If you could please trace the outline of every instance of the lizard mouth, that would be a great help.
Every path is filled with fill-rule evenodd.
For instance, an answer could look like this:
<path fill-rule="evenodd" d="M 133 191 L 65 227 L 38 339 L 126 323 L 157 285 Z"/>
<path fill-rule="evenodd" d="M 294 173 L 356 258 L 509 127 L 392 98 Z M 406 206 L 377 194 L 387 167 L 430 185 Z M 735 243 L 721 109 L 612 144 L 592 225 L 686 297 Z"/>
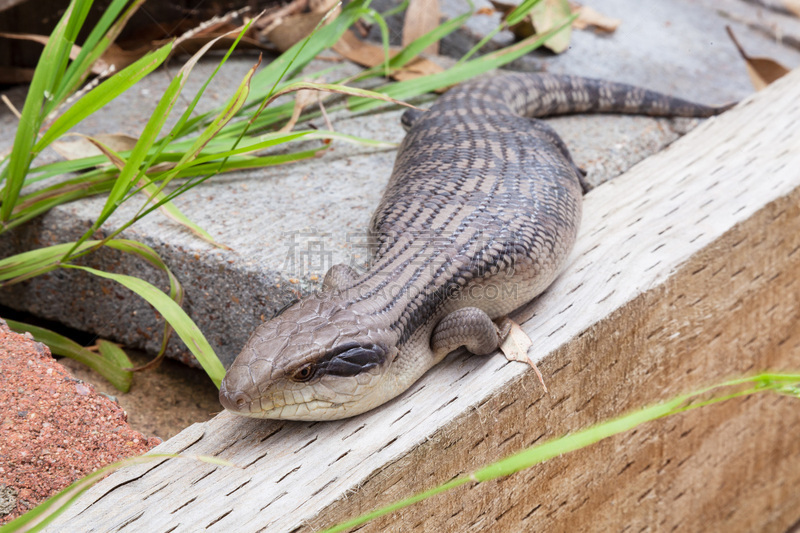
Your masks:
<path fill-rule="evenodd" d="M 271 395 L 252 398 L 244 391 L 229 391 L 224 380 L 219 393 L 219 400 L 225 409 L 237 415 L 253 418 L 295 420 L 314 420 L 342 418 L 349 414 L 345 405 L 323 400 L 297 398 L 290 393 L 288 399 L 285 391 L 277 392 Z"/>

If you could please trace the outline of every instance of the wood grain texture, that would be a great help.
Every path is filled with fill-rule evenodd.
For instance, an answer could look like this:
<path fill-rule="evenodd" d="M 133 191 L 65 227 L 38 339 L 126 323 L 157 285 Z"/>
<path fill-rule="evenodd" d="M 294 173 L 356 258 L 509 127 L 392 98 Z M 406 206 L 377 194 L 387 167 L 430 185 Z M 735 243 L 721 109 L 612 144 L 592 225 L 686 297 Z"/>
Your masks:
<path fill-rule="evenodd" d="M 533 351 L 551 391 L 545 396 L 535 375 L 521 363 L 508 363 L 498 353 L 487 358 L 454 353 L 399 398 L 369 414 L 330 423 L 288 423 L 242 419 L 223 413 L 208 423 L 193 425 L 155 451 L 215 455 L 240 465 L 237 469 L 184 460 L 170 460 L 120 471 L 97 485 L 55 522 L 48 531 L 302 531 L 327 526 L 434 485 L 526 447 L 729 376 L 765 369 L 800 369 L 800 136 L 800 70 L 720 117 L 713 118 L 664 151 L 587 195 L 581 234 L 567 270 L 533 307 L 535 315 L 523 325 L 534 341 Z M 800 517 L 796 488 L 800 482 L 800 441 L 796 437 L 800 413 L 795 399 L 764 395 L 730 402 L 655 422 L 499 481 L 464 487 L 368 524 L 359 531 L 402 530 L 567 530 L 695 530 L 707 527 L 729 530 L 784 530 Z"/>

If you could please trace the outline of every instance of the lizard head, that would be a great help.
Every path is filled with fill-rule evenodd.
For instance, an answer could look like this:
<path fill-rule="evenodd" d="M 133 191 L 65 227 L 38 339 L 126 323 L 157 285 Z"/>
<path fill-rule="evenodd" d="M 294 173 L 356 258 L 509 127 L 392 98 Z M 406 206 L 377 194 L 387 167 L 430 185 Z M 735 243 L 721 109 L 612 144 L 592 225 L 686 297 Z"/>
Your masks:
<path fill-rule="evenodd" d="M 390 332 L 384 332 L 363 323 L 367 319 L 355 313 L 334 296 L 322 294 L 299 301 L 274 318 L 260 325 L 254 332 L 228 371 L 221 385 L 219 396 L 221 404 L 233 413 L 256 418 L 302 420 L 331 420 L 357 415 L 382 403 L 394 395 L 384 379 L 397 351 Z"/>

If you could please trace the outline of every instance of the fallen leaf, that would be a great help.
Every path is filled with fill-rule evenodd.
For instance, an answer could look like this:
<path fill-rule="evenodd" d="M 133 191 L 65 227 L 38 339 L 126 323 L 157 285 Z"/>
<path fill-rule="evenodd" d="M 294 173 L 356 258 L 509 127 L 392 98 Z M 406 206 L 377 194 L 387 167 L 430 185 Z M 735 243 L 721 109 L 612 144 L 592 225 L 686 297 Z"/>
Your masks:
<path fill-rule="evenodd" d="M 578 17 L 573 21 L 572 26 L 577 29 L 584 30 L 591 27 L 601 31 L 610 33 L 615 31 L 621 23 L 620 19 L 609 17 L 600 13 L 590 6 L 582 6 L 572 5 L 572 12 L 578 14 Z"/>
<path fill-rule="evenodd" d="M 406 64 L 403 68 L 395 70 L 391 75 L 392 78 L 398 81 L 403 81 L 441 72 L 445 69 L 429 59 L 418 57 Z"/>
<path fill-rule="evenodd" d="M 567 0 L 542 0 L 531 10 L 530 19 L 535 33 L 543 34 L 553 29 L 571 15 L 571 10 Z M 543 45 L 548 48 L 556 54 L 561 53 L 569 47 L 571 36 L 571 28 L 567 27 L 544 42 Z"/>
<path fill-rule="evenodd" d="M 352 62 L 367 68 L 375 67 L 384 63 L 386 56 L 382 46 L 358 39 L 352 31 L 348 30 L 342 36 L 338 42 L 333 46 L 333 50 Z M 401 81 L 443 71 L 442 67 L 426 58 L 417 57 L 406 64 L 403 68 L 395 70 L 390 74 L 392 78 Z M 389 48 L 389 57 L 396 55 L 401 49 L 394 47 Z"/>
<path fill-rule="evenodd" d="M 510 328 L 507 335 L 499 348 L 509 361 L 514 361 L 528 363 L 536 373 L 539 380 L 543 387 L 545 392 L 548 392 L 541 373 L 538 368 L 528 354 L 528 350 L 533 344 L 530 338 L 517 323 L 506 317 L 502 321 L 501 329 Z"/>
<path fill-rule="evenodd" d="M 555 28 L 571 15 L 571 9 L 567 0 L 541 0 L 532 9 L 528 15 L 524 17 L 522 21 L 508 27 L 519 41 L 539 34 L 543 34 Z M 543 45 L 555 53 L 561 53 L 568 48 L 571 36 L 571 30 L 568 26 L 545 41 Z M 518 5 L 505 3 L 497 0 L 490 0 L 498 12 L 502 13 L 504 20 Z"/>
<path fill-rule="evenodd" d="M 423 36 L 439 26 L 440 18 L 441 14 L 439 4 L 439 0 L 410 0 L 405 16 L 402 34 L 402 46 L 406 46 L 418 38 Z M 423 53 L 428 54 L 438 54 L 439 46 L 438 41 L 423 49 Z"/>
<path fill-rule="evenodd" d="M 496 11 L 486 6 L 479 8 L 475 13 L 475 15 L 491 15 Z"/>
<path fill-rule="evenodd" d="M 726 25 L 726 30 L 729 36 L 744 60 L 747 71 L 753 85 L 757 91 L 762 90 L 771 83 L 785 75 L 790 71 L 788 69 L 776 61 L 765 57 L 753 57 L 748 55 L 738 41 L 730 27 Z"/>
<path fill-rule="evenodd" d="M 60 155 L 68 160 L 73 160 L 101 155 L 105 155 L 103 151 L 88 138 L 80 135 L 76 141 L 56 141 L 51 144 L 52 148 Z M 92 137 L 102 143 L 116 152 L 132 150 L 138 139 L 122 134 L 99 134 Z"/>
<path fill-rule="evenodd" d="M 324 17 L 329 17 L 332 21 L 338 14 L 340 7 L 328 16 L 328 13 L 338 5 L 339 0 L 323 0 L 309 3 L 310 12 L 291 15 L 277 21 L 272 29 L 263 33 L 281 52 L 288 50 L 292 46 L 308 36 L 317 26 Z"/>

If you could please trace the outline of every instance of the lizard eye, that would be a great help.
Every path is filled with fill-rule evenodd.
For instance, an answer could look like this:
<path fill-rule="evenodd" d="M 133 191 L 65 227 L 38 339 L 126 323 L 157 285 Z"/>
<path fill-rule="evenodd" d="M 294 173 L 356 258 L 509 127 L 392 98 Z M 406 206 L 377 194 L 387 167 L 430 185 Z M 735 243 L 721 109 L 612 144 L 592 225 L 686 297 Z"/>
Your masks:
<path fill-rule="evenodd" d="M 291 379 L 296 382 L 304 382 L 310 380 L 314 376 L 315 372 L 315 365 L 310 363 L 300 367 L 292 374 Z"/>

